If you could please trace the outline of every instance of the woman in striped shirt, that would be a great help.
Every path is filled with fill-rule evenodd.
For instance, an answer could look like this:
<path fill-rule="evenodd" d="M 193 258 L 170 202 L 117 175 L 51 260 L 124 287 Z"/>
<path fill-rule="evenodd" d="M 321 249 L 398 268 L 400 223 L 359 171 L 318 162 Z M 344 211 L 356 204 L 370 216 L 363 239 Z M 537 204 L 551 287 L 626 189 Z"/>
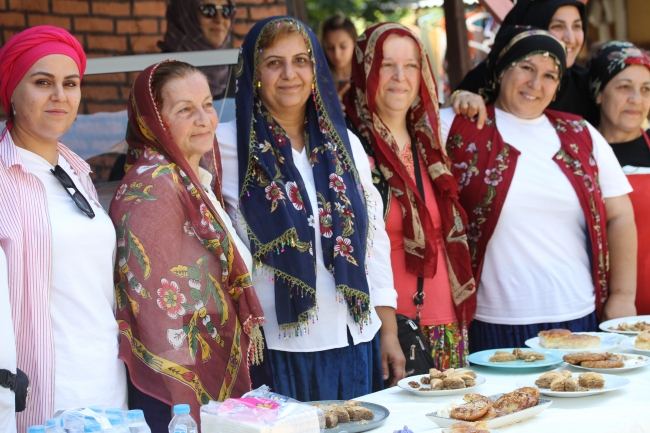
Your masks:
<path fill-rule="evenodd" d="M 0 244 L 7 257 L 10 297 L 17 347 L 17 366 L 30 376 L 32 391 L 31 405 L 17 416 L 18 431 L 24 432 L 29 425 L 42 424 L 58 410 L 83 406 L 126 407 L 126 382 L 124 365 L 118 358 L 118 327 L 114 317 L 113 260 L 116 238 L 111 220 L 101 206 L 90 178 L 88 164 L 58 141 L 75 120 L 80 100 L 80 84 L 85 68 L 85 55 L 78 41 L 65 30 L 49 26 L 37 26 L 24 31 L 11 38 L 0 51 L 0 98 L 9 117 L 0 139 Z"/>

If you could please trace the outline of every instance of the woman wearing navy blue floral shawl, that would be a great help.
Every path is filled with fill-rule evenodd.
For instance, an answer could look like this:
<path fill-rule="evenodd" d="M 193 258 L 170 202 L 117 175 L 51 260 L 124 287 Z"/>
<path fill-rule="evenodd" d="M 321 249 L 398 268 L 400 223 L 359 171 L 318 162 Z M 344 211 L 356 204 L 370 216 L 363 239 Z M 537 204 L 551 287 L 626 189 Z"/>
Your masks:
<path fill-rule="evenodd" d="M 390 378 L 392 383 L 404 376 L 404 360 L 397 338 L 394 310 L 396 303 L 390 264 L 390 247 L 382 216 L 382 201 L 372 183 L 369 163 L 358 139 L 348 134 L 335 87 L 324 55 L 315 35 L 302 23 L 290 17 L 275 17 L 257 23 L 248 34 L 242 46 L 237 70 L 236 121 L 220 125 L 217 131 L 224 170 L 223 195 L 237 231 L 249 242 L 254 261 L 253 281 L 267 318 L 265 331 L 275 391 L 301 400 L 348 399 L 382 388 L 382 379 Z"/>

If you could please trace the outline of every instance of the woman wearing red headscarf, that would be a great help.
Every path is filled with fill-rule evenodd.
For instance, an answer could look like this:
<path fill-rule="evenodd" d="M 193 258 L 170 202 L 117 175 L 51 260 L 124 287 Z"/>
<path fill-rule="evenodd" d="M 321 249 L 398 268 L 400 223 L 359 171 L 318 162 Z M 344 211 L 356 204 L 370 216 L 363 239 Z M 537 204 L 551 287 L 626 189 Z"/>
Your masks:
<path fill-rule="evenodd" d="M 31 377 L 31 405 L 17 417 L 18 431 L 23 432 L 29 425 L 42 424 L 58 410 L 81 406 L 126 407 L 126 382 L 124 365 L 118 358 L 118 327 L 114 317 L 113 260 L 116 238 L 112 222 L 101 206 L 89 175 L 90 167 L 79 157 L 58 141 L 75 120 L 81 96 L 80 85 L 86 64 L 86 57 L 78 41 L 65 30 L 49 26 L 36 26 L 13 36 L 0 51 L 0 98 L 9 118 L 0 138 L 0 246 L 7 255 L 9 286 L 17 348 L 17 366 Z"/>
<path fill-rule="evenodd" d="M 349 129 L 357 131 L 371 162 L 373 181 L 384 201 L 386 227 L 391 243 L 391 262 L 398 299 L 396 313 L 417 320 L 430 347 L 435 368 L 445 369 L 465 366 L 468 353 L 467 336 L 468 315 L 464 303 L 475 291 L 465 230 L 466 216 L 458 201 L 458 188 L 451 171 L 451 162 L 440 142 L 438 104 L 435 83 L 427 56 L 417 38 L 408 28 L 396 23 L 382 23 L 370 27 L 358 39 L 352 67 L 353 83 L 345 99 Z M 416 366 L 407 362 L 407 373 Z"/>

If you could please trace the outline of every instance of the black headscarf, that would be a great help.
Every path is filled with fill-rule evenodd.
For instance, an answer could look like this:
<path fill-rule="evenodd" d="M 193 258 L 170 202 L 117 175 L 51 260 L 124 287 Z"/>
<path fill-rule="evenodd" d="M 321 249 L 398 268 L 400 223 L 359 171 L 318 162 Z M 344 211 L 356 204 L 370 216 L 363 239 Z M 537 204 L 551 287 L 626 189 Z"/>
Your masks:
<path fill-rule="evenodd" d="M 228 34 L 221 46 L 216 47 L 207 39 L 202 30 L 199 18 L 199 6 L 205 2 L 202 0 L 170 0 L 166 10 L 167 28 L 163 41 L 158 42 L 158 47 L 164 52 L 178 52 L 210 50 L 227 48 L 230 41 L 235 19 L 234 12 L 230 18 L 231 23 Z M 207 76 L 212 96 L 221 96 L 226 88 L 228 82 L 229 66 L 214 66 L 199 68 Z M 234 9 L 235 5 L 234 0 L 228 0 L 228 4 Z"/>
<path fill-rule="evenodd" d="M 528 26 L 507 26 L 500 29 L 486 62 L 486 80 L 487 87 L 481 88 L 480 92 L 489 103 L 494 102 L 498 95 L 500 81 L 506 70 L 521 60 L 532 55 L 539 54 L 553 58 L 559 70 L 560 78 L 564 74 L 566 67 L 566 60 L 565 47 L 563 43 L 547 31 Z"/>
<path fill-rule="evenodd" d="M 633 65 L 639 65 L 644 66 L 650 69 L 650 57 L 643 51 L 630 42 L 620 41 L 610 41 L 600 47 L 590 60 L 589 72 L 590 84 L 593 99 L 595 100 L 599 93 L 604 89 L 608 82 L 627 67 Z"/>
<path fill-rule="evenodd" d="M 549 105 L 549 109 L 567 112 L 582 116 L 595 126 L 599 123 L 599 110 L 590 97 L 588 69 L 576 63 L 572 67 L 568 68 L 562 79 L 556 99 Z M 548 30 L 553 16 L 558 9 L 563 6 L 575 6 L 578 10 L 583 22 L 583 29 L 586 29 L 586 9 L 584 4 L 576 0 L 519 0 L 503 21 L 502 28 L 514 25 L 528 25 Z M 476 93 L 482 88 L 486 86 L 486 71 L 485 62 L 482 62 L 467 74 L 457 88 Z"/>
<path fill-rule="evenodd" d="M 575 6 L 578 10 L 582 19 L 584 29 L 586 29 L 586 8 L 584 4 L 576 0 L 519 0 L 503 20 L 502 27 L 517 25 L 531 26 L 543 29 L 548 30 L 553 16 L 558 9 L 563 6 Z"/>

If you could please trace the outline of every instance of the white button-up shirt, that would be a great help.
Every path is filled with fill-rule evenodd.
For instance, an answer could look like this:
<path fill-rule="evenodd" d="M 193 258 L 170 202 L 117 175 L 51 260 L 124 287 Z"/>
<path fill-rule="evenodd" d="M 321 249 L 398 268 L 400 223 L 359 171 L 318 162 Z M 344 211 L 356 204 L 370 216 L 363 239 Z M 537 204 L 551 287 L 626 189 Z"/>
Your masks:
<path fill-rule="evenodd" d="M 349 312 L 346 302 L 341 302 L 335 288 L 335 280 L 325 266 L 322 254 L 320 227 L 316 218 L 314 250 L 316 254 L 317 274 L 316 287 L 317 319 L 308 325 L 308 333 L 299 337 L 286 336 L 279 328 L 275 308 L 275 292 L 273 274 L 261 267 L 253 273 L 253 283 L 267 320 L 264 327 L 268 349 L 296 352 L 310 352 L 344 347 L 348 346 L 347 334 L 349 330 L 355 345 L 372 340 L 382 324 L 373 307 L 386 306 L 397 308 L 397 294 L 394 288 L 390 257 L 390 242 L 385 229 L 382 199 L 372 183 L 370 166 L 364 150 L 357 137 L 349 131 L 352 153 L 363 187 L 370 202 L 368 220 L 372 233 L 372 249 L 367 260 L 367 274 L 371 303 L 371 322 L 360 331 Z M 236 121 L 218 125 L 217 132 L 223 168 L 223 195 L 227 210 L 233 221 L 236 230 L 248 247 L 249 243 L 245 227 L 239 212 L 239 186 Z M 305 185 L 312 208 L 312 215 L 318 215 L 316 191 L 312 169 L 306 149 L 300 153 L 293 149 L 293 159 Z"/>

